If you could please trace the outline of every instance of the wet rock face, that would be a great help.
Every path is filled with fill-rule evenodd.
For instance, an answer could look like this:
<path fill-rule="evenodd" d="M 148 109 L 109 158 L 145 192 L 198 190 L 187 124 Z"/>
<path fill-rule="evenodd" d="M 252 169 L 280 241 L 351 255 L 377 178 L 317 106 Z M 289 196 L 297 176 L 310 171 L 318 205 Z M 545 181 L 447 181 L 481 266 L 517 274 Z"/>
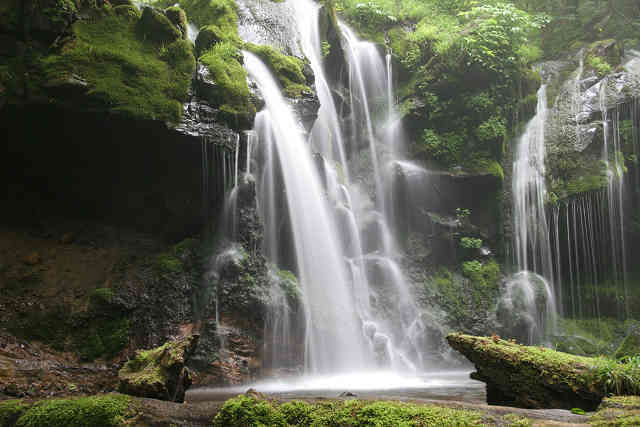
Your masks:
<path fill-rule="evenodd" d="M 300 48 L 299 36 L 292 6 L 286 2 L 279 2 L 255 0 L 238 0 L 239 35 L 245 41 L 257 44 L 270 45 L 280 49 L 284 54 L 300 57 L 305 57 Z"/>
<path fill-rule="evenodd" d="M 198 343 L 199 336 L 196 335 L 169 342 L 153 350 L 139 351 L 135 358 L 127 362 L 119 372 L 119 392 L 135 396 L 182 402 L 186 391 L 192 384 L 192 379 L 190 371 L 185 365 L 195 350 Z"/>
<path fill-rule="evenodd" d="M 594 44 L 589 48 L 560 61 L 547 62 L 541 65 L 541 73 L 548 84 L 549 102 L 549 118 L 545 128 L 546 162 L 548 179 L 551 184 L 549 191 L 560 199 L 567 198 L 575 194 L 598 189 L 607 183 L 600 177 L 605 173 L 601 162 L 604 139 L 603 118 L 606 114 L 608 122 L 608 129 L 611 139 L 615 126 L 614 120 L 629 120 L 628 113 L 624 113 L 624 108 L 640 96 L 640 74 L 636 66 L 640 62 L 636 51 L 631 50 L 628 56 L 622 57 L 618 42 L 605 40 Z M 621 141 L 623 145 L 628 142 Z"/>

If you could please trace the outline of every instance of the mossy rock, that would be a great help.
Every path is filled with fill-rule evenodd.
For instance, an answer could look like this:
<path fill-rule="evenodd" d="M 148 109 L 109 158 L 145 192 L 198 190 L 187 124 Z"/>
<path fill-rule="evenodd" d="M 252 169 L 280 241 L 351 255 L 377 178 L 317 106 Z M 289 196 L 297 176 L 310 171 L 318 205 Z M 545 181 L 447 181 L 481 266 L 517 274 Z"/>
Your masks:
<path fill-rule="evenodd" d="M 299 98 L 305 94 L 311 94 L 313 93 L 308 84 L 307 79 L 303 71 L 305 65 L 305 61 L 299 58 L 287 55 L 270 46 L 247 43 L 245 48 L 259 57 L 263 60 L 275 75 L 282 87 L 286 96 L 290 98 Z"/>
<path fill-rule="evenodd" d="M 177 6 L 173 6 L 165 9 L 165 14 L 170 21 L 180 30 L 182 34 L 182 38 L 187 39 L 187 18 L 186 14 L 183 9 Z"/>
<path fill-rule="evenodd" d="M 238 19 L 237 14 L 237 6 L 235 0 L 179 0 L 177 3 L 186 13 L 191 21 L 200 27 L 208 25 L 216 25 L 225 33 L 230 35 L 237 34 Z M 174 0 L 167 0 L 168 5 L 172 5 L 176 3 Z"/>
<path fill-rule="evenodd" d="M 74 426 L 115 427 L 123 425 L 126 418 L 134 413 L 129 411 L 131 398 L 127 396 L 112 394 L 79 398 L 44 400 L 36 403 L 28 407 L 18 404 L 22 413 L 15 424 L 6 424 L 8 426 L 29 427 Z M 0 403 L 0 415 L 4 405 Z M 4 427 L 5 423 L 0 425 Z"/>
<path fill-rule="evenodd" d="M 640 355 L 640 331 L 634 330 L 623 340 L 616 351 L 615 356 L 616 359 L 620 359 Z"/>
<path fill-rule="evenodd" d="M 146 20 L 153 20 L 160 15 L 159 22 L 168 25 L 171 42 L 159 46 L 157 42 L 147 39 L 140 31 L 143 19 L 138 20 L 128 6 L 117 6 L 113 11 L 107 10 L 95 19 L 78 21 L 73 27 L 73 35 L 59 51 L 33 58 L 34 64 L 15 64 L 9 75 L 22 76 L 21 67 L 37 69 L 29 72 L 29 84 L 32 88 L 31 93 L 44 92 L 46 101 L 93 111 L 117 113 L 139 119 L 159 120 L 174 124 L 179 122 L 182 112 L 182 104 L 186 99 L 195 67 L 195 60 L 191 43 L 182 39 L 180 33 L 166 17 L 147 7 Z M 9 89 L 10 100 L 19 97 L 20 82 L 16 81 L 16 91 Z M 168 38 L 160 36 L 157 40 Z"/>
<path fill-rule="evenodd" d="M 5 401 L 0 401 L 0 427 L 10 427 L 15 425 L 17 421 L 28 409 L 30 405 L 27 404 L 21 400 L 9 400 Z"/>
<path fill-rule="evenodd" d="M 161 44 L 167 44 L 175 41 L 182 37 L 182 34 L 178 28 L 171 22 L 169 18 L 160 12 L 150 7 L 144 7 L 141 18 L 139 22 L 139 30 L 145 39 Z"/>
<path fill-rule="evenodd" d="M 250 101 L 250 93 L 247 81 L 247 73 L 242 64 L 243 60 L 240 50 L 231 42 L 222 42 L 215 45 L 198 59 L 206 69 L 201 71 L 197 81 L 198 87 L 198 93 L 219 109 L 219 115 L 232 129 L 245 129 L 250 127 L 256 112 L 255 107 Z"/>
<path fill-rule="evenodd" d="M 635 366 L 626 366 L 602 359 L 575 356 L 540 347 L 529 347 L 520 345 L 494 337 L 477 337 L 460 334 L 450 334 L 446 337 L 450 345 L 474 363 L 476 370 L 471 377 L 487 384 L 487 400 L 488 404 L 509 405 L 530 408 L 550 408 L 595 410 L 601 402 L 602 398 L 611 392 L 640 391 L 637 378 L 628 372 L 635 372 Z M 615 390 L 610 389 L 612 384 L 616 384 Z"/>
<path fill-rule="evenodd" d="M 510 423 L 501 423 L 502 419 L 477 412 L 466 410 L 398 402 L 377 402 L 353 400 L 310 403 L 295 401 L 284 403 L 262 400 L 254 394 L 235 397 L 227 401 L 213 420 L 213 426 L 236 427 L 266 425 L 310 425 L 371 426 L 375 425 L 394 426 L 422 425 L 435 426 L 454 426 L 510 425 Z"/>
<path fill-rule="evenodd" d="M 135 358 L 128 361 L 119 372 L 119 392 L 135 396 L 182 402 L 186 391 L 192 382 L 190 371 L 184 366 L 195 350 L 200 336 L 195 335 L 166 343 L 162 346 L 154 349 L 143 351 L 138 351 Z"/>
<path fill-rule="evenodd" d="M 216 44 L 221 42 L 225 40 L 227 36 L 218 26 L 214 25 L 208 25 L 201 28 L 196 39 L 195 44 L 196 54 L 199 56 L 210 49 Z"/>
<path fill-rule="evenodd" d="M 124 4 L 122 5 L 118 5 L 113 8 L 114 13 L 119 16 L 127 18 L 134 22 L 138 21 L 141 16 L 141 12 L 133 5 Z"/>

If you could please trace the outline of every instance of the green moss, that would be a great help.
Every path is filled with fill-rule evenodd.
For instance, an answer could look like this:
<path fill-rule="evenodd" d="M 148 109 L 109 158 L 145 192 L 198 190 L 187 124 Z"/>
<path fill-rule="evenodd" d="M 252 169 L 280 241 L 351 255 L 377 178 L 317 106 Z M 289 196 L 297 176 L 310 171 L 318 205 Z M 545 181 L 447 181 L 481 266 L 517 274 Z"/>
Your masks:
<path fill-rule="evenodd" d="M 131 5 L 118 5 L 113 8 L 113 12 L 117 15 L 130 20 L 134 22 L 138 21 L 141 17 L 141 13 L 135 6 Z"/>
<path fill-rule="evenodd" d="M 498 424 L 497 420 L 477 412 L 465 410 L 396 402 L 376 402 L 352 400 L 311 404 L 297 401 L 281 404 L 277 402 L 265 401 L 246 396 L 239 396 L 227 401 L 213 421 L 213 426 L 239 426 L 286 425 L 309 426 L 315 425 L 342 426 L 346 425 L 357 426 L 404 426 L 413 425 L 446 426 L 456 425 L 461 426 L 486 425 L 485 423 Z"/>
<path fill-rule="evenodd" d="M 187 39 L 187 19 L 186 14 L 183 9 L 177 6 L 172 6 L 164 10 L 165 14 L 171 23 L 180 30 L 183 38 Z"/>
<path fill-rule="evenodd" d="M 493 260 L 483 263 L 477 260 L 470 261 L 467 261 L 462 264 L 462 272 L 467 277 L 477 286 L 492 288 L 496 288 L 500 278 L 500 269 L 498 264 Z"/>
<path fill-rule="evenodd" d="M 591 70 L 595 72 L 600 78 L 612 72 L 615 68 L 621 64 L 623 53 L 623 46 L 614 39 L 607 39 L 594 42 L 589 46 L 585 55 L 585 63 L 587 71 Z"/>
<path fill-rule="evenodd" d="M 215 24 L 224 32 L 228 34 L 237 34 L 237 6 L 234 0 L 179 0 L 179 4 L 185 11 L 192 21 L 201 27 L 207 25 Z"/>
<path fill-rule="evenodd" d="M 201 28 L 196 39 L 195 43 L 196 51 L 197 55 L 201 55 L 205 52 L 211 48 L 216 44 L 224 41 L 228 41 L 227 36 L 228 34 L 223 32 L 218 26 L 214 25 L 208 25 Z"/>
<path fill-rule="evenodd" d="M 597 404 L 602 397 L 611 394 L 622 394 L 636 395 L 640 394 L 640 357 L 632 358 L 626 363 L 619 363 L 614 359 L 603 357 L 592 358 L 567 354 L 542 347 L 523 346 L 509 341 L 502 340 L 497 337 L 475 337 L 459 334 L 451 334 L 446 338 L 452 346 L 470 359 L 475 365 L 484 381 L 490 381 L 500 385 L 503 389 L 510 389 L 517 396 L 520 391 L 532 386 L 526 399 L 545 401 L 551 398 L 544 390 L 549 386 L 554 385 L 548 392 L 565 393 L 569 390 L 579 394 L 587 405 Z"/>
<path fill-rule="evenodd" d="M 304 61 L 298 58 L 284 54 L 270 46 L 247 43 L 245 48 L 262 59 L 272 71 L 281 85 L 284 91 L 286 96 L 293 98 L 299 97 L 306 93 L 313 93 L 307 85 L 306 79 L 303 73 Z"/>
<path fill-rule="evenodd" d="M 192 351 L 194 337 L 190 337 L 168 342 L 161 346 L 150 350 L 138 350 L 135 358 L 129 360 L 120 370 L 118 376 L 120 381 L 118 389 L 122 392 L 147 397 L 166 398 L 170 388 L 174 388 L 178 385 L 171 382 L 177 380 L 176 376 L 180 375 L 187 357 L 187 352 Z"/>
<path fill-rule="evenodd" d="M 244 115 L 249 114 L 250 110 L 249 101 L 249 89 L 247 83 L 247 73 L 242 64 L 242 56 L 238 48 L 230 42 L 222 42 L 216 44 L 199 58 L 200 62 L 207 67 L 215 84 L 215 88 L 208 98 L 223 111 L 233 115 Z"/>
<path fill-rule="evenodd" d="M 87 109 L 119 113 L 139 118 L 154 119 L 177 123 L 182 115 L 182 103 L 186 98 L 195 64 L 190 44 L 182 39 L 162 47 L 151 40 L 139 39 L 136 23 L 124 17 L 105 11 L 105 15 L 93 21 L 79 21 L 73 27 L 75 38 L 66 44 L 59 53 L 44 57 L 40 62 L 41 76 L 50 92 L 57 87 L 63 88 L 70 75 L 78 75 L 88 82 L 87 94 L 91 101 L 86 105 Z"/>
<path fill-rule="evenodd" d="M 27 411 L 30 405 L 25 404 L 22 400 L 9 400 L 5 401 L 0 401 L 0 427 L 10 427 L 14 426 L 19 417 Z"/>
<path fill-rule="evenodd" d="M 17 420 L 16 427 L 48 427 L 53 426 L 86 427 L 114 427 L 123 425 L 130 402 L 130 397 L 119 395 L 105 395 L 72 399 L 58 399 L 39 402 L 26 411 L 27 412 Z"/>
<path fill-rule="evenodd" d="M 183 271 L 184 267 L 182 261 L 174 255 L 167 253 L 156 256 L 155 261 L 156 266 L 161 272 L 166 273 L 179 273 Z"/>
<path fill-rule="evenodd" d="M 150 7 L 144 7 L 138 26 L 138 28 L 144 39 L 153 41 L 155 43 L 170 43 L 180 38 L 182 34 L 178 28 L 169 20 L 169 18 L 160 12 Z"/>

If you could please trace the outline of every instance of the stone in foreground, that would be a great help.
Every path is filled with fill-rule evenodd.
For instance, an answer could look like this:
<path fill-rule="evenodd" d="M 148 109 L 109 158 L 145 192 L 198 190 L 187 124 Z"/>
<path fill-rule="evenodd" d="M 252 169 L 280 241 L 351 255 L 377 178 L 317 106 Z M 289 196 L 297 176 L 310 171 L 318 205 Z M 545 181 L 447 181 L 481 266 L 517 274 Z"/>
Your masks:
<path fill-rule="evenodd" d="M 160 347 L 151 350 L 139 351 L 134 359 L 128 361 L 119 372 L 119 391 L 133 396 L 144 397 L 179 402 L 183 402 L 186 390 L 192 385 L 191 373 L 185 365 L 187 361 L 195 351 L 199 337 L 195 335 L 166 343 Z"/>
<path fill-rule="evenodd" d="M 449 334 L 446 339 L 452 347 L 461 353 L 474 364 L 477 371 L 471 374 L 472 378 L 486 383 L 487 403 L 531 408 L 550 408 L 565 409 L 580 408 L 588 411 L 595 410 L 606 393 L 606 387 L 594 378 L 592 368 L 594 359 L 571 355 L 540 347 L 529 347 L 520 345 L 494 337 L 477 337 L 460 334 Z"/>

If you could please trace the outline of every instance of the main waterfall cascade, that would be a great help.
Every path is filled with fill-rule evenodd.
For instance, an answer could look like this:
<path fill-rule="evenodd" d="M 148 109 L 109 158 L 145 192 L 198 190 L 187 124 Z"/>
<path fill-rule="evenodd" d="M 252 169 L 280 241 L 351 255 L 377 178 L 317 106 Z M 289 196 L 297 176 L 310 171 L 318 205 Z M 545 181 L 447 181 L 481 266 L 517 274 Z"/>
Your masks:
<path fill-rule="evenodd" d="M 264 335 L 264 368 L 271 372 L 305 373 L 309 375 L 384 370 L 415 373 L 435 368 L 446 356 L 442 341 L 444 326 L 429 309 L 419 308 L 406 275 L 409 269 L 402 251 L 413 230 L 429 228 L 424 219 L 431 212 L 412 213 L 411 206 L 432 207 L 434 198 L 429 189 L 438 175 L 406 160 L 402 125 L 394 97 L 391 53 L 383 54 L 377 45 L 359 40 L 349 27 L 339 22 L 346 72 L 340 82 L 331 81 L 325 69 L 319 14 L 322 8 L 311 0 L 298 0 L 290 4 L 299 35 L 297 45 L 306 56 L 313 71 L 320 110 L 311 130 L 305 130 L 268 67 L 255 55 L 245 52 L 245 66 L 266 106 L 257 114 L 253 131 L 246 132 L 244 151 L 236 139 L 232 152 L 224 158 L 225 184 L 232 186 L 225 207 L 226 228 L 233 236 L 238 233 L 235 219 L 240 188 L 245 182 L 255 183 L 257 204 L 263 229 L 262 252 L 268 262 L 273 284 L 278 282 L 281 269 L 294 271 L 299 283 L 298 307 L 292 303 L 290 291 L 276 284 L 270 289 Z M 557 330 L 557 316 L 600 315 L 601 309 L 596 284 L 611 279 L 621 302 L 627 289 L 624 231 L 624 165 L 620 158 L 620 116 L 638 115 L 637 108 L 606 105 L 607 79 L 597 86 L 604 141 L 601 158 L 607 172 L 607 188 L 553 203 L 546 163 L 549 130 L 561 102 L 568 102 L 574 117 L 563 125 L 575 134 L 575 145 L 586 145 L 593 132 L 585 131 L 582 119 L 584 62 L 582 57 L 574 78 L 566 83 L 567 100 L 558 96 L 551 107 L 547 95 L 550 79 L 557 78 L 557 70 L 543 70 L 545 84 L 538 91 L 536 113 L 518 140 L 514 155 L 512 188 L 513 200 L 513 263 L 516 272 L 505 281 L 496 309 L 496 318 L 507 330 L 515 331 L 518 339 L 532 344 L 546 343 Z M 220 252 L 228 258 L 238 250 L 229 244 Z M 238 169 L 242 158 L 246 167 L 243 176 Z M 448 218 L 437 219 L 446 227 Z M 638 140 L 634 120 L 633 135 Z"/>
<path fill-rule="evenodd" d="M 382 55 L 374 44 L 360 41 L 347 26 L 340 24 L 348 68 L 351 116 L 351 129 L 343 129 L 342 118 L 324 70 L 319 25 L 320 5 L 304 0 L 293 3 L 301 39 L 300 44 L 315 74 L 315 84 L 321 106 L 314 127 L 306 134 L 268 68 L 253 54 L 245 52 L 245 66 L 267 104 L 258 114 L 251 134 L 254 168 L 247 152 L 247 167 L 256 177 L 258 204 L 264 228 L 263 252 L 271 265 L 294 270 L 300 283 L 302 315 L 286 308 L 285 297 L 276 285 L 270 298 L 280 301 L 267 315 L 265 343 L 270 349 L 266 359 L 270 369 L 295 369 L 296 359 L 285 353 L 303 349 L 305 374 L 390 370 L 415 373 L 429 368 L 433 363 L 424 356 L 425 337 L 423 314 L 416 307 L 400 266 L 394 236 L 392 211 L 384 200 L 397 170 L 427 173 L 423 169 L 400 159 L 402 131 L 395 111 L 390 60 Z M 304 336 L 303 347 L 294 341 Z"/>

